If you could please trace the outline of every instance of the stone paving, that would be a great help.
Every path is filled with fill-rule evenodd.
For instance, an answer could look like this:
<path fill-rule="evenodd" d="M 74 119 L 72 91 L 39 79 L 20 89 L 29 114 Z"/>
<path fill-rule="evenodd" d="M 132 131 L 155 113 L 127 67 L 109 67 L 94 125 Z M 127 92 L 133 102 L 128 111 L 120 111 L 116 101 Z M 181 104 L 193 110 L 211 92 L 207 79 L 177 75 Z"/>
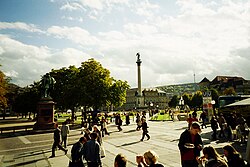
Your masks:
<path fill-rule="evenodd" d="M 177 145 L 180 134 L 186 129 L 187 125 L 186 121 L 176 121 L 174 122 L 170 121 L 162 122 L 148 121 L 149 129 L 149 133 L 152 139 L 148 140 L 140 141 L 142 131 L 136 131 L 136 125 L 133 121 L 129 126 L 122 126 L 123 130 L 119 132 L 114 124 L 109 125 L 110 136 L 106 136 L 103 138 L 103 142 L 106 152 L 106 157 L 102 159 L 103 167 L 112 167 L 113 165 L 115 156 L 119 153 L 123 154 L 127 157 L 128 161 L 127 167 L 133 167 L 137 165 L 135 159 L 136 155 L 141 154 L 150 149 L 154 150 L 159 156 L 159 162 L 163 164 L 167 167 L 180 167 L 180 157 L 178 147 Z M 69 161 L 68 154 L 66 157 L 62 151 L 56 151 L 56 158 L 48 158 L 51 154 L 50 150 L 38 150 L 40 151 L 29 152 L 20 154 L 6 155 L 0 156 L 0 167 L 10 167 L 19 166 L 28 167 L 32 166 L 43 167 L 51 166 L 56 167 L 66 167 Z M 202 137 L 205 145 L 209 144 L 214 146 L 222 154 L 222 147 L 227 144 L 233 144 L 226 141 L 210 141 L 211 132 L 211 128 L 209 127 L 202 130 Z M 236 143 L 234 145 L 242 154 L 244 158 L 245 155 L 246 145 L 240 145 Z M 71 146 L 69 146 L 69 155 Z"/>

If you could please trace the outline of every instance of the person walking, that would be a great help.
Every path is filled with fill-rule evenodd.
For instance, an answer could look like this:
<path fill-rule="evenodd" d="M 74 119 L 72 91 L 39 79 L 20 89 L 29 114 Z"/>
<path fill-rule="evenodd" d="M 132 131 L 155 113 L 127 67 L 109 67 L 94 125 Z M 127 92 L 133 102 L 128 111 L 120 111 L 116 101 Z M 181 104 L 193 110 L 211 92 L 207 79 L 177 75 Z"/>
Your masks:
<path fill-rule="evenodd" d="M 213 129 L 212 140 L 217 140 L 217 135 L 218 123 L 215 116 L 212 116 L 211 120 L 210 120 L 212 131 Z"/>
<path fill-rule="evenodd" d="M 203 111 L 200 116 L 201 121 L 202 119 L 202 123 L 201 127 L 203 130 L 203 127 L 207 128 L 206 124 L 207 116 L 206 112 L 204 111 Z"/>
<path fill-rule="evenodd" d="M 61 129 L 62 143 L 63 144 L 64 142 L 64 148 L 68 147 L 67 146 L 67 138 L 70 130 L 68 125 L 67 125 L 66 121 L 62 123 Z"/>
<path fill-rule="evenodd" d="M 122 131 L 122 127 L 121 129 L 122 124 L 123 120 L 122 122 L 121 115 L 119 113 L 117 116 L 117 127 L 119 131 Z"/>
<path fill-rule="evenodd" d="M 107 128 L 107 119 L 104 117 L 102 117 L 101 125 L 102 123 L 101 129 L 102 133 L 102 137 L 104 137 L 105 133 L 106 135 L 110 135 Z"/>
<path fill-rule="evenodd" d="M 220 139 L 222 137 L 227 137 L 225 135 L 224 128 L 225 130 L 226 121 L 222 113 L 221 112 L 217 120 L 219 124 L 220 129 L 219 134 Z"/>
<path fill-rule="evenodd" d="M 203 144 L 200 134 L 199 134 L 201 131 L 200 124 L 199 126 L 198 122 L 193 122 L 190 127 L 190 130 L 185 130 L 180 136 L 179 142 L 178 145 L 180 151 L 181 157 L 181 161 L 182 167 L 198 167 L 198 163 L 196 159 L 200 156 L 200 151 L 202 150 Z"/>
<path fill-rule="evenodd" d="M 59 149 L 64 151 L 65 153 L 66 155 L 68 150 L 62 147 L 61 143 L 60 145 L 61 140 L 60 137 L 61 139 L 60 135 L 61 131 L 58 127 L 58 125 L 56 122 L 54 125 L 55 128 L 54 133 L 54 141 L 52 147 L 52 155 L 48 158 L 52 158 L 55 157 L 55 150 L 58 146 Z"/>
<path fill-rule="evenodd" d="M 126 113 L 126 125 L 129 125 L 130 124 L 130 120 L 129 113 Z"/>
<path fill-rule="evenodd" d="M 94 132 L 90 134 L 91 138 L 91 140 L 87 141 L 85 145 L 84 152 L 84 156 L 87 162 L 87 166 L 90 167 L 101 167 L 102 165 L 100 151 L 100 146 L 98 142 L 97 141 L 97 134 Z"/>
<path fill-rule="evenodd" d="M 69 167 L 84 167 L 83 161 L 82 160 L 84 153 L 84 145 L 87 141 L 85 137 L 81 137 L 78 142 L 75 142 L 77 143 L 73 144 L 71 151 L 71 156 L 72 160 L 69 165 Z"/>
<path fill-rule="evenodd" d="M 141 129 L 142 123 L 141 118 L 139 113 L 137 113 L 136 118 L 137 128 L 135 129 L 139 131 Z"/>
<path fill-rule="evenodd" d="M 150 138 L 149 134 L 148 133 L 148 128 L 149 128 L 146 122 L 146 119 L 143 118 L 142 121 L 142 132 L 143 130 L 141 141 L 143 141 L 145 136 L 147 136 L 147 140 L 151 139 Z"/>
<path fill-rule="evenodd" d="M 93 133 L 94 131 L 97 135 L 97 142 L 100 144 L 98 145 L 102 145 L 102 136 L 100 131 L 97 125 L 94 125 L 93 128 Z"/>

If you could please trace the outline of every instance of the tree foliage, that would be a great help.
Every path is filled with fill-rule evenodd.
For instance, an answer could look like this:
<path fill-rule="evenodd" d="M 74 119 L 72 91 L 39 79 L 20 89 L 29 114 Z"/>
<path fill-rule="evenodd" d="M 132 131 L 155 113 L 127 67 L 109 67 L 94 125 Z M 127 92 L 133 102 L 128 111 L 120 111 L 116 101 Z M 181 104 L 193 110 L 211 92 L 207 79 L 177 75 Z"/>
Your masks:
<path fill-rule="evenodd" d="M 201 91 L 197 91 L 192 97 L 191 102 L 191 106 L 195 108 L 197 107 L 199 107 L 197 108 L 202 107 L 203 102 L 203 98 L 202 93 Z"/>
<path fill-rule="evenodd" d="M 230 88 L 226 88 L 223 92 L 223 95 L 236 95 L 236 93 L 233 87 L 228 87 Z"/>
<path fill-rule="evenodd" d="M 31 113 L 36 113 L 37 106 L 38 100 L 39 102 L 40 96 L 39 84 L 40 83 L 36 82 L 35 83 L 21 89 L 18 89 L 18 93 L 15 98 L 13 105 L 13 110 L 17 113 L 24 115 L 25 115 L 25 118 L 29 113 L 29 118 Z"/>
<path fill-rule="evenodd" d="M 7 92 L 7 83 L 5 74 L 1 71 L 0 72 L 0 107 L 4 108 L 7 107 L 7 100 L 6 96 Z"/>
<path fill-rule="evenodd" d="M 171 99 L 168 104 L 170 108 L 171 107 L 174 108 L 178 105 L 179 99 L 178 101 L 178 96 L 176 95 L 174 95 Z"/>
<path fill-rule="evenodd" d="M 78 69 L 74 66 L 70 66 L 67 68 L 63 68 L 56 70 L 53 69 L 49 74 L 54 78 L 56 82 L 53 89 L 52 94 L 53 99 L 57 102 L 57 106 L 62 110 L 71 109 L 73 112 L 74 107 L 83 106 L 84 108 L 91 107 L 96 110 L 103 106 L 110 106 L 111 104 L 115 106 L 121 106 L 125 102 L 126 94 L 126 90 L 130 87 L 126 81 L 116 80 L 110 76 L 110 72 L 107 68 L 103 68 L 101 64 L 93 59 L 89 59 L 88 61 L 82 62 L 81 66 Z"/>

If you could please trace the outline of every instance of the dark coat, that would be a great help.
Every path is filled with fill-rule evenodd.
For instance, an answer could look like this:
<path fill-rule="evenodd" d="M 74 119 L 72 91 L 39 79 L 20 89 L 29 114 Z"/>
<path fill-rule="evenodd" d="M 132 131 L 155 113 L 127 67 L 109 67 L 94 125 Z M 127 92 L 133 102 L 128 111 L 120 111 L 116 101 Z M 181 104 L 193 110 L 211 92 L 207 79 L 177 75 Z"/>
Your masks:
<path fill-rule="evenodd" d="M 56 128 L 54 131 L 54 141 L 59 143 L 60 141 L 60 134 L 61 132 L 59 128 Z"/>
<path fill-rule="evenodd" d="M 71 151 L 72 162 L 76 162 L 81 161 L 82 155 L 83 157 L 84 149 L 84 145 L 79 141 L 73 145 Z"/>
<path fill-rule="evenodd" d="M 194 155 L 196 156 L 200 156 L 200 152 L 201 150 L 196 146 L 201 145 L 202 147 L 203 143 L 200 135 L 198 134 L 195 135 L 195 141 L 194 143 L 192 142 L 192 138 L 190 133 L 189 130 L 185 130 L 181 135 L 179 141 L 178 146 L 181 153 L 181 155 L 186 154 L 184 153 L 190 150 L 190 148 L 186 148 L 184 145 L 186 144 L 184 143 L 191 143 L 194 144 L 195 147 L 193 150 L 194 151 Z"/>
<path fill-rule="evenodd" d="M 148 126 L 146 122 L 143 122 L 142 125 L 142 129 L 144 132 L 148 132 L 148 129 L 147 131 L 148 127 Z"/>
<path fill-rule="evenodd" d="M 241 154 L 234 154 L 228 157 L 227 158 L 228 162 L 228 166 L 231 167 L 244 167 L 245 165 L 244 159 L 241 159 L 243 158 L 239 155 Z"/>

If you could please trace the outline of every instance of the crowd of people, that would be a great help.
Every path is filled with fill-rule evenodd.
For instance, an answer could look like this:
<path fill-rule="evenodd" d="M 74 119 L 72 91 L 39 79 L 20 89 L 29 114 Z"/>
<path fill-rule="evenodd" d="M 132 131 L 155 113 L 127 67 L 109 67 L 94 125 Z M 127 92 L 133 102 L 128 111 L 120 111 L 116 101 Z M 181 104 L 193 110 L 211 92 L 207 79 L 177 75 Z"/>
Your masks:
<path fill-rule="evenodd" d="M 248 133 L 249 133 L 248 128 L 246 121 L 241 114 L 236 114 L 236 112 L 234 112 L 224 117 L 225 116 L 221 113 L 216 116 L 213 115 L 210 120 L 210 122 L 211 128 L 213 132 L 211 136 L 212 140 L 225 139 L 229 141 L 238 140 L 242 143 L 245 143 Z M 189 116 L 187 119 L 188 125 L 188 129 L 189 129 L 192 122 L 197 122 L 201 121 L 201 128 L 207 128 L 206 124 L 209 122 L 207 114 L 204 110 L 200 115 L 199 119 L 197 118 L 197 114 L 189 114 Z"/>
<path fill-rule="evenodd" d="M 235 148 L 231 145 L 227 145 L 223 147 L 224 152 L 224 156 L 221 156 L 216 150 L 213 146 L 208 146 L 204 147 L 204 145 L 200 135 L 201 129 L 201 128 L 198 122 L 192 122 L 189 128 L 184 131 L 180 136 L 179 142 L 178 145 L 180 151 L 181 157 L 181 161 L 182 167 L 245 167 L 248 165 L 247 164 L 242 157 L 239 152 L 237 152 Z M 203 156 L 200 155 L 201 151 L 203 154 Z"/>
<path fill-rule="evenodd" d="M 240 154 L 232 145 L 227 145 L 223 147 L 224 155 L 220 155 L 213 146 L 204 146 L 200 133 L 202 128 L 207 128 L 207 118 L 206 112 L 202 112 L 199 120 L 197 117 L 197 113 L 190 114 L 187 120 L 188 124 L 188 128 L 180 135 L 178 146 L 180 151 L 182 167 L 246 167 L 246 163 Z M 84 167 L 84 162 L 89 167 L 102 167 L 102 158 L 105 157 L 105 151 L 102 139 L 105 135 L 110 135 L 107 124 L 109 123 L 103 116 L 100 122 L 101 129 L 96 124 L 82 130 L 82 137 L 72 146 L 71 153 L 71 160 L 69 166 L 72 167 Z M 233 113 L 225 118 L 222 113 L 217 117 L 213 115 L 210 121 L 213 132 L 212 135 L 212 140 L 215 140 L 223 138 L 230 140 L 230 141 L 239 137 L 241 142 L 245 142 L 248 126 L 247 128 L 245 119 L 240 115 Z M 67 154 L 67 139 L 69 132 L 69 126 L 64 122 L 60 129 L 55 123 L 54 141 L 52 148 L 52 153 L 51 157 L 55 157 L 56 146 Z M 153 150 L 149 150 L 142 155 L 136 156 L 135 160 L 138 167 L 162 167 L 163 165 L 158 162 L 158 155 Z M 146 135 L 148 141 L 150 139 L 150 135 L 148 133 L 148 125 L 146 121 L 146 114 L 144 113 L 137 113 L 136 120 L 137 125 L 136 130 L 142 130 L 142 136 L 140 140 L 143 141 Z M 127 161 L 126 156 L 122 154 L 117 154 L 114 160 L 114 167 L 126 167 Z M 117 125 L 118 131 L 122 131 L 122 120 L 120 114 L 115 114 L 115 124 Z M 126 125 L 130 124 L 129 114 L 126 114 Z M 62 143 L 60 139 L 60 134 L 62 138 Z M 199 122 L 200 119 L 201 125 Z M 61 145 L 64 144 L 64 147 Z"/>

